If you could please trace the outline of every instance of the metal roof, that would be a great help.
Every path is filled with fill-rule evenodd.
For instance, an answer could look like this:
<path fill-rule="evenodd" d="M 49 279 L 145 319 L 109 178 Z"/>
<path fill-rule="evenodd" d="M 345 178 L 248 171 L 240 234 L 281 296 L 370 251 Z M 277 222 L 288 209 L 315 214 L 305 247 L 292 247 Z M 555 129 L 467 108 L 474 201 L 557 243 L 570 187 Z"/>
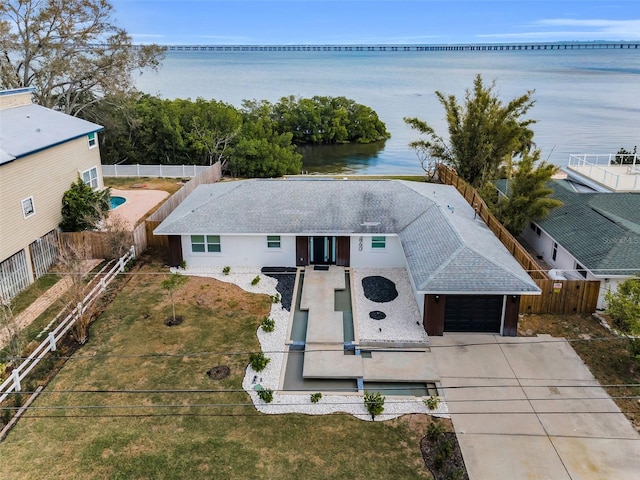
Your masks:
<path fill-rule="evenodd" d="M 435 293 L 536 293 L 540 291 L 534 282 L 456 190 L 450 186 L 412 182 L 384 180 L 359 181 L 349 180 L 281 180 L 249 180 L 226 182 L 198 186 L 155 230 L 154 234 L 171 235 L 210 234 L 250 235 L 255 234 L 311 235 L 316 234 L 350 235 L 367 234 L 398 235 L 406 256 L 411 277 L 417 290 Z"/>
<path fill-rule="evenodd" d="M 7 163 L 16 159 L 88 134 L 102 130 L 102 126 L 50 109 L 33 104 L 0 110 L 0 164 Z"/>

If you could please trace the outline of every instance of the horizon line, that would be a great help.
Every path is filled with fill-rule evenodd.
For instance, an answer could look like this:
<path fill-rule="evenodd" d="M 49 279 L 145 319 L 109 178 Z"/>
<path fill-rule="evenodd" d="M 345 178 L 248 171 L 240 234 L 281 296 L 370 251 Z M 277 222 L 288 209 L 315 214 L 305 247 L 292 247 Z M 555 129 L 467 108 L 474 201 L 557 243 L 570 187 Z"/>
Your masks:
<path fill-rule="evenodd" d="M 140 42 L 132 43 L 133 46 L 157 45 L 162 47 L 183 46 L 229 47 L 291 47 L 295 46 L 314 47 L 356 46 L 361 47 L 372 47 L 385 46 L 389 47 L 410 46 L 473 46 L 528 45 L 587 44 L 640 44 L 640 40 L 586 40 L 528 41 L 474 42 L 428 43 L 172 43 Z"/>

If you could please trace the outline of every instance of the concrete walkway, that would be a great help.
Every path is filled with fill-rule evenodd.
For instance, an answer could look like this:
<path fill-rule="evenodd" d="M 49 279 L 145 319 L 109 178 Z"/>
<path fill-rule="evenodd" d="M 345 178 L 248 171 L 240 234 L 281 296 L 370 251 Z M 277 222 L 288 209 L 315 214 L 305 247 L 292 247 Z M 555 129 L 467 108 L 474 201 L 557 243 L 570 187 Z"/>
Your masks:
<path fill-rule="evenodd" d="M 355 379 L 362 378 L 364 382 L 370 381 L 383 382 L 420 382 L 435 381 L 437 378 L 431 353 L 425 350 L 409 351 L 371 351 L 368 357 L 357 355 L 344 355 L 343 313 L 335 310 L 335 291 L 345 289 L 345 270 L 341 267 L 332 266 L 327 270 L 317 270 L 310 268 L 306 270 L 299 308 L 308 310 L 306 341 L 303 368 L 303 378 Z"/>
<path fill-rule="evenodd" d="M 532 337 L 502 337 L 491 335 L 446 335 L 442 337 L 431 337 L 432 352 L 436 360 L 442 386 L 467 468 L 470 480 L 501 479 L 610 480 L 640 479 L 640 436 L 566 341 L 548 336 Z"/>

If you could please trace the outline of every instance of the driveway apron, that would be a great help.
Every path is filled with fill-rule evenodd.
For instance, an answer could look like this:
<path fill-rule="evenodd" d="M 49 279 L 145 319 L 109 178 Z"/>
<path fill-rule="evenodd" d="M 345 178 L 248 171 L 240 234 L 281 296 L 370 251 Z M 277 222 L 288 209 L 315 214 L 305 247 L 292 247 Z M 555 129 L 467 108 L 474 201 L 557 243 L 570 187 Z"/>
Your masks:
<path fill-rule="evenodd" d="M 543 335 L 536 337 L 504 337 L 480 334 L 452 334 L 429 338 L 440 375 L 442 391 L 448 406 L 469 475 L 470 480 L 502 479 L 605 480 L 637 480 L 640 476 L 640 436 L 568 343 L 564 339 Z"/>

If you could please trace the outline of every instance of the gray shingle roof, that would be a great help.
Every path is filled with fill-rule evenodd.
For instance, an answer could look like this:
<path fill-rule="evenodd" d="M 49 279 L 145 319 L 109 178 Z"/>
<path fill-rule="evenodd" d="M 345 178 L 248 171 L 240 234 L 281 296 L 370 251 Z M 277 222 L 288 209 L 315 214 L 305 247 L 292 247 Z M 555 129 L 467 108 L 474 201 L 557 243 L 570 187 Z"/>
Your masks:
<path fill-rule="evenodd" d="M 476 217 L 473 210 L 452 186 L 400 181 L 289 180 L 248 180 L 199 186 L 153 232 L 164 235 L 213 234 L 353 234 L 397 234 L 403 247 L 413 281 L 418 291 L 437 293 L 539 293 L 538 287 L 482 221 Z"/>
<path fill-rule="evenodd" d="M 550 184 L 554 189 L 553 197 L 563 201 L 563 206 L 553 210 L 547 218 L 535 222 L 550 235 L 585 267 L 598 275 L 632 275 L 640 270 L 640 193 L 578 193 L 569 188 L 566 181 L 555 181 Z"/>
<path fill-rule="evenodd" d="M 8 109 L 0 110 L 0 149 L 2 153 L 0 157 L 0 164 L 9 162 L 15 159 L 87 134 L 102 130 L 101 126 L 60 112 L 37 105 L 27 105 Z"/>

